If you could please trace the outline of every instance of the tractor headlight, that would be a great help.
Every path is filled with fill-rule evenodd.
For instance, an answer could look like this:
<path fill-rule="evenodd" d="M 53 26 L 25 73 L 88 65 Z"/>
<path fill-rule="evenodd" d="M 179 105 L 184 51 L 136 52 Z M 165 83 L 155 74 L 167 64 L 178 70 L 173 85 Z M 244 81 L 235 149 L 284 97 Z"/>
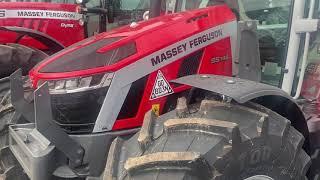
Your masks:
<path fill-rule="evenodd" d="M 51 80 L 47 80 L 49 86 L 50 94 L 62 94 L 73 93 L 91 90 L 94 89 L 98 89 L 98 88 L 110 86 L 114 73 L 107 73 L 103 74 L 98 74 L 90 76 L 82 77 L 78 77 L 67 79 Z M 44 81 L 39 81 L 38 85 L 42 84 L 43 82 Z"/>
<path fill-rule="evenodd" d="M 87 133 L 92 132 L 95 122 L 110 86 L 114 75 L 114 73 L 103 73 L 99 74 L 94 74 L 90 76 L 86 76 L 69 78 L 52 80 L 42 80 L 38 81 L 38 85 L 45 82 L 48 82 L 50 95 L 51 99 L 52 115 L 55 122 L 68 133 Z"/>

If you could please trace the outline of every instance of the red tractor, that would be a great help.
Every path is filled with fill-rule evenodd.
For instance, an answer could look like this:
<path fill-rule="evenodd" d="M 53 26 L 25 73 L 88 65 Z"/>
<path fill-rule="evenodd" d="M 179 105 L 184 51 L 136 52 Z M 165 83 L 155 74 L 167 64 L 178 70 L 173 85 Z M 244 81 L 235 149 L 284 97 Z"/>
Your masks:
<path fill-rule="evenodd" d="M 81 10 L 80 6 L 75 4 L 36 3 L 26 2 L 19 2 L 15 3 L 9 2 L 2 2 L 0 5 L 0 41 L 1 47 L 0 51 L 1 69 L 1 77 L 9 76 L 15 69 L 22 67 L 25 74 L 36 64 L 45 58 L 85 38 L 84 25 L 84 16 L 80 14 Z"/>
<path fill-rule="evenodd" d="M 131 9 L 125 9 L 116 5 L 120 3 L 125 4 L 128 0 L 119 0 L 115 1 L 107 0 L 103 1 L 90 0 L 76 3 L 78 4 L 61 1 L 61 3 L 45 2 L 1 2 L 0 7 L 0 77 L 4 77 L 8 76 L 18 68 L 22 68 L 23 74 L 27 74 L 30 69 L 36 64 L 45 58 L 71 45 L 97 33 L 105 32 L 107 29 L 107 22 L 111 23 L 108 29 L 142 19 L 142 13 L 147 10 L 139 6 L 139 1 L 126 6 Z M 117 15 L 117 21 L 113 21 Z M 127 13 L 127 17 L 122 15 Z"/>
<path fill-rule="evenodd" d="M 275 87 L 231 76 L 237 75 L 237 65 L 252 76 L 254 71 L 249 60 L 259 60 L 259 53 L 250 53 L 248 51 L 258 52 L 257 40 L 252 32 L 255 28 L 251 22 L 242 24 L 243 33 L 238 41 L 238 19 L 226 3 L 218 1 L 207 1 L 198 4 L 201 9 L 164 15 L 143 22 L 133 23 L 110 32 L 102 33 L 79 42 L 47 58 L 34 67 L 26 80 L 21 79 L 22 71 L 18 70 L 10 76 L 11 93 L 4 97 L 1 112 L 2 134 L 9 133 L 9 139 L 3 139 L 0 149 L 0 177 L 7 179 L 20 179 L 29 178 L 33 180 L 54 179 L 155 179 L 244 179 L 248 180 L 257 179 L 305 179 L 310 164 L 308 130 L 303 113 L 289 95 Z M 186 1 L 168 1 L 165 12 L 174 11 L 179 7 L 184 11 L 191 7 Z M 151 1 L 151 14 L 161 14 L 161 1 Z"/>

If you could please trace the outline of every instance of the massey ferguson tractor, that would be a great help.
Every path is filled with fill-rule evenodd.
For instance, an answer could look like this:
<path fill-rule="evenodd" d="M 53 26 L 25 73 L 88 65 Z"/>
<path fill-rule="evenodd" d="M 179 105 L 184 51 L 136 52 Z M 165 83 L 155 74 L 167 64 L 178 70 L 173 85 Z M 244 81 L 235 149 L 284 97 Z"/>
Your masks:
<path fill-rule="evenodd" d="M 34 67 L 26 78 L 22 78 L 22 70 L 15 71 L 10 77 L 10 92 L 2 100 L 1 115 L 0 178 L 8 180 L 23 179 L 39 180 L 60 179 L 91 179 L 116 180 L 131 179 L 154 180 L 165 179 L 238 180 L 307 179 L 307 173 L 311 164 L 308 128 L 303 112 L 293 99 L 285 92 L 275 87 L 246 79 L 258 79 L 262 75 L 256 72 L 262 68 L 252 65 L 260 63 L 257 38 L 252 32 L 256 27 L 253 22 L 239 22 L 233 10 L 222 1 L 206 1 L 209 7 L 175 13 L 174 9 L 179 6 L 187 10 L 187 1 L 170 1 L 165 8 L 174 7 L 171 13 L 93 36 L 48 57 Z M 150 14 L 161 14 L 161 1 L 154 1 L 150 9 L 159 10 Z"/>
<path fill-rule="evenodd" d="M 128 4 L 128 0 L 107 0 L 103 1 L 95 0 L 89 0 L 83 1 L 79 0 L 77 3 L 64 1 L 48 2 L 1 2 L 0 9 L 0 77 L 4 77 L 8 76 L 18 68 L 22 68 L 24 76 L 36 64 L 51 55 L 67 47 L 88 37 L 98 33 L 104 32 L 108 29 L 121 25 L 142 19 L 144 10 L 142 5 L 139 5 L 139 1 L 127 5 L 126 10 L 117 4 Z M 110 27 L 107 27 L 107 22 L 109 23 Z M 115 16 L 117 19 L 115 23 Z"/>
<path fill-rule="evenodd" d="M 100 23 L 96 22 L 96 24 L 100 24 L 100 32 L 105 32 L 106 20 L 102 18 L 106 16 L 106 12 L 101 8 L 86 8 L 85 3 L 81 4 L 76 4 L 40 2 L 0 2 L 0 77 L 5 79 L 1 80 L 0 96 L 3 97 L 9 86 L 9 79 L 3 77 L 6 77 L 19 68 L 21 68 L 25 76 L 32 67 L 47 57 L 71 45 L 84 39 L 93 33 L 89 32 L 88 24 L 92 24 L 92 19 L 90 22 L 87 12 L 99 13 Z"/>

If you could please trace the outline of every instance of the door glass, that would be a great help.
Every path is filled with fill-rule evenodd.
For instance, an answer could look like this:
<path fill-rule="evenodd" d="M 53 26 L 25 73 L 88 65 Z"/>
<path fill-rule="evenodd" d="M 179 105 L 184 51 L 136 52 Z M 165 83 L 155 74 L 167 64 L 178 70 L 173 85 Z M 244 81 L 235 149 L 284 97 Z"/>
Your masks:
<path fill-rule="evenodd" d="M 94 35 L 95 33 L 99 32 L 99 15 L 95 13 L 88 13 L 86 14 L 87 26 L 87 32 L 89 37 Z M 100 0 L 89 0 L 85 5 L 85 7 L 90 8 L 101 8 L 102 6 Z"/>
<path fill-rule="evenodd" d="M 207 0 L 177 0 L 176 3 L 176 8 L 175 12 L 185 11 L 187 10 L 191 10 L 199 8 L 201 3 L 205 3 L 209 1 Z"/>
<path fill-rule="evenodd" d="M 149 10 L 150 4 L 150 0 L 114 0 L 113 3 L 115 4 L 114 9 L 114 16 L 115 20 L 114 23 L 111 23 L 107 25 L 108 30 L 114 29 L 114 28 L 132 23 L 133 22 L 137 22 L 143 20 L 143 14 L 147 11 Z"/>
<path fill-rule="evenodd" d="M 240 12 L 240 20 L 258 20 L 258 28 L 257 35 L 258 33 L 259 43 L 260 56 L 262 67 L 262 82 L 276 86 L 279 86 L 282 74 L 281 67 L 284 65 L 286 57 L 286 48 L 288 40 L 288 35 L 290 19 L 290 14 L 292 7 L 293 0 L 238 0 L 239 4 Z"/>

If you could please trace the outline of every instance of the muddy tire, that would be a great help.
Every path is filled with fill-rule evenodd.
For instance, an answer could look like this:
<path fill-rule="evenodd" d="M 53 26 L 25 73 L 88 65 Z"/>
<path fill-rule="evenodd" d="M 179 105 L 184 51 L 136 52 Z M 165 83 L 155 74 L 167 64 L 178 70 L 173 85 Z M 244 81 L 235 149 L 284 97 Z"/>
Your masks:
<path fill-rule="evenodd" d="M 3 180 L 26 180 L 28 179 L 22 168 L 19 164 L 9 148 L 8 133 L 8 126 L 11 124 L 16 124 L 17 121 L 19 121 L 19 117 L 15 112 L 11 104 L 11 103 L 7 106 L 3 106 L 1 107 L 0 116 L 1 121 L 0 122 L 0 175 L 0 179 Z"/>
<path fill-rule="evenodd" d="M 13 72 L 19 68 L 21 68 L 24 75 L 26 75 L 30 69 L 36 65 L 36 64 L 44 59 L 49 56 L 47 54 L 40 50 L 31 48 L 20 44 L 9 43 L 9 44 L 4 45 L 0 45 L 0 78 L 6 77 L 13 73 Z"/>
<path fill-rule="evenodd" d="M 0 163 L 1 161 L 0 168 L 0 179 L 3 180 L 28 180 L 28 177 L 24 172 L 22 168 L 19 164 L 9 148 L 10 147 L 5 147 L 0 149 Z"/>
<path fill-rule="evenodd" d="M 17 113 L 16 113 L 14 108 L 11 103 L 11 99 L 10 92 L 8 89 L 2 98 L 0 102 L 0 180 L 28 180 L 27 176 L 23 171 L 22 167 L 21 167 L 12 153 L 9 147 L 9 139 L 8 137 L 9 133 L 8 126 L 14 124 L 27 122 Z"/>
<path fill-rule="evenodd" d="M 0 103 L 0 107 L 2 103 L 1 101 L 3 100 L 4 96 L 8 96 L 10 89 L 10 81 L 9 77 L 5 77 L 5 78 L 0 79 L 0 101 L 1 99 Z M 0 128 L 1 130 L 1 126 L 0 124 Z M 7 99 L 6 97 L 5 99 Z"/>
<path fill-rule="evenodd" d="M 146 113 L 143 125 L 139 133 L 127 140 L 118 137 L 113 142 L 110 149 L 104 175 L 104 180 L 123 180 L 128 179 L 151 180 L 204 180 L 208 179 L 215 180 L 241 180 L 248 179 L 262 180 L 266 179 L 285 180 L 297 180 L 306 179 L 306 174 L 310 165 L 310 158 L 302 148 L 304 137 L 290 125 L 290 121 L 276 113 L 257 104 L 251 104 L 242 105 L 211 100 L 203 100 L 197 104 L 187 106 L 185 98 L 179 98 L 176 109 L 157 118 L 152 111 Z"/>
<path fill-rule="evenodd" d="M 312 164 L 311 169 L 310 167 L 309 174 L 310 180 L 320 180 L 320 149 L 316 149 L 311 156 Z"/>

